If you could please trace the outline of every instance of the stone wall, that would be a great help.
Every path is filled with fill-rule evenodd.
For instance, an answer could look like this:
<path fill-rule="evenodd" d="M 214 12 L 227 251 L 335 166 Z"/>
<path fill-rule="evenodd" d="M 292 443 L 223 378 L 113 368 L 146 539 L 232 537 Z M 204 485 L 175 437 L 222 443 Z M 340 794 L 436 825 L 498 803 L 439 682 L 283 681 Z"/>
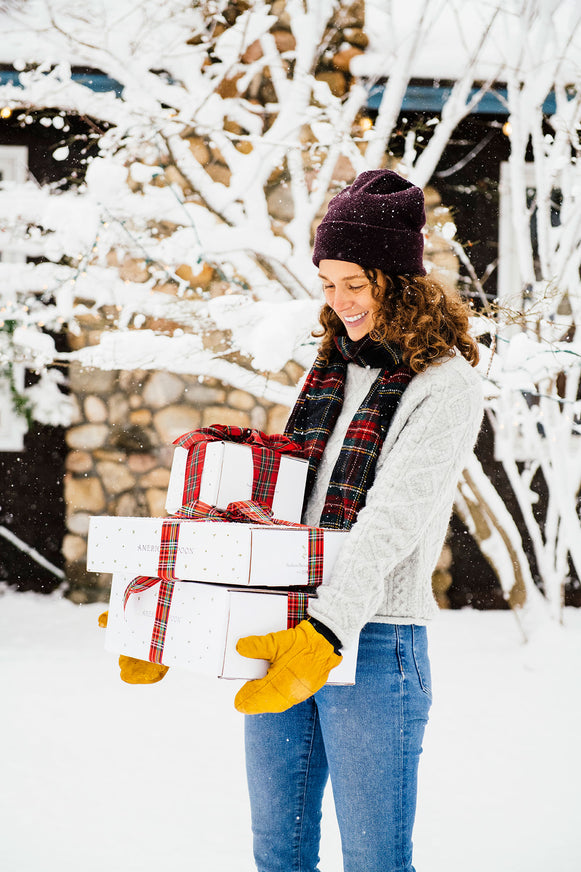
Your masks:
<path fill-rule="evenodd" d="M 289 412 L 286 407 L 259 400 L 247 392 L 229 387 L 214 379 L 163 372 L 133 371 L 102 371 L 73 365 L 69 374 L 70 387 L 76 410 L 73 423 L 66 436 L 68 450 L 64 488 L 66 511 L 66 530 L 63 547 L 70 598 L 79 603 L 108 598 L 110 575 L 86 572 L 86 544 L 89 516 L 97 515 L 165 517 L 164 503 L 173 452 L 172 441 L 190 430 L 216 423 L 261 429 L 268 433 L 281 432 Z M 447 243 L 439 235 L 437 228 L 450 218 L 436 191 L 431 188 L 426 191 L 428 230 L 426 253 L 446 284 L 453 286 L 457 280 L 458 264 Z M 97 342 L 106 326 L 106 312 L 87 315 L 79 335 L 69 337 L 74 348 Z M 191 277 L 192 284 L 204 286 L 212 295 L 223 291 L 212 269 L 206 267 L 199 275 Z M 282 372 L 269 376 L 288 385 L 296 385 L 302 374 L 301 368 L 290 360 Z M 146 322 L 143 326 L 167 332 L 173 326 L 167 322 Z M 135 281 L 139 263 L 128 261 L 125 272 Z M 225 337 L 217 332 L 212 340 L 220 345 Z M 176 290 L 167 288 L 169 296 Z"/>
<path fill-rule="evenodd" d="M 111 576 L 87 573 L 85 566 L 88 523 L 90 515 L 165 516 L 164 503 L 173 451 L 171 441 L 187 431 L 216 423 L 256 428 L 272 433 L 283 429 L 289 409 L 255 399 L 251 394 L 224 385 L 215 380 L 162 372 L 107 372 L 73 366 L 70 373 L 70 388 L 76 404 L 76 416 L 67 436 L 68 452 L 65 477 L 66 531 L 63 546 L 70 597 L 78 603 L 107 598 Z M 346 94 L 351 84 L 350 59 L 364 51 L 368 40 L 364 32 L 364 4 L 358 0 L 340 12 L 326 36 L 327 49 L 315 73 L 338 97 Z M 458 273 L 457 260 L 437 229 L 449 219 L 436 190 L 425 191 L 428 222 L 426 253 L 448 285 L 455 285 Z M 293 216 L 288 169 L 283 162 L 266 183 L 265 194 L 273 225 L 282 229 Z M 190 136 L 189 145 L 212 179 L 229 185 L 229 171 L 211 137 Z M 203 263 L 195 276 L 186 264 L 175 266 L 175 273 L 190 285 L 191 296 L 224 294 L 225 285 L 211 265 Z M 79 317 L 80 333 L 69 337 L 72 349 L 98 342 L 103 329 L 109 329 L 116 313 L 105 308 Z M 270 12 L 278 18 L 272 32 L 279 49 L 287 51 L 295 46 L 283 0 L 274 0 Z M 118 266 L 121 280 L 146 283 L 151 277 L 144 261 L 127 255 Z M 248 84 L 247 98 L 262 103 L 274 100 L 268 66 Z M 354 170 L 348 159 L 341 157 L 334 169 L 329 195 L 353 180 Z M 176 165 L 169 162 L 158 184 L 179 184 L 186 198 L 194 195 Z M 180 324 L 143 317 L 141 327 L 170 335 Z M 282 372 L 270 376 L 295 386 L 303 371 L 290 361 Z M 216 331 L 204 335 L 205 348 L 226 350 L 228 338 Z M 231 0 L 223 27 L 229 26 L 247 6 L 246 0 Z M 224 98 L 239 93 L 236 80 L 223 79 L 219 92 Z M 249 64 L 263 53 L 259 42 L 250 45 L 244 59 Z M 175 298 L 177 286 L 170 282 L 155 289 Z M 224 127 L 234 133 L 245 131 L 227 117 Z M 313 136 L 307 125 L 301 133 L 306 145 Z M 242 151 L 253 146 L 243 139 L 235 145 Z M 128 183 L 134 191 L 140 188 L 129 176 Z M 386 154 L 385 165 L 392 161 Z"/>
<path fill-rule="evenodd" d="M 218 423 L 237 426 L 257 428 L 269 433 L 281 432 L 289 412 L 286 407 L 259 400 L 242 390 L 227 387 L 213 379 L 159 372 L 134 371 L 130 372 L 86 369 L 76 365 L 70 371 L 70 385 L 76 406 L 75 419 L 66 436 L 68 449 L 64 487 L 66 507 L 66 533 L 63 543 L 70 598 L 77 603 L 107 599 L 110 585 L 110 574 L 87 573 L 86 568 L 86 540 L 90 515 L 145 516 L 162 517 L 166 515 L 164 505 L 173 453 L 172 440 L 190 430 Z M 289 385 L 295 384 L 301 370 L 291 363 L 277 378 Z"/>

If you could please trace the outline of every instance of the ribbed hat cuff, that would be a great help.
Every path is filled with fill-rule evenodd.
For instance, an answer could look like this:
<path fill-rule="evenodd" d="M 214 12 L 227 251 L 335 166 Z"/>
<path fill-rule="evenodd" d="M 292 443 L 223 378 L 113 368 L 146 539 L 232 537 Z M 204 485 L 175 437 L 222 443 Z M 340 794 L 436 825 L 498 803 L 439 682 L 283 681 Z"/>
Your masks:
<path fill-rule="evenodd" d="M 322 221 L 317 230 L 312 260 L 317 267 L 323 259 L 340 260 L 355 263 L 364 268 L 377 268 L 389 275 L 427 275 L 423 263 L 424 238 L 422 232 L 414 231 L 394 230 L 367 224 L 343 221 Z"/>

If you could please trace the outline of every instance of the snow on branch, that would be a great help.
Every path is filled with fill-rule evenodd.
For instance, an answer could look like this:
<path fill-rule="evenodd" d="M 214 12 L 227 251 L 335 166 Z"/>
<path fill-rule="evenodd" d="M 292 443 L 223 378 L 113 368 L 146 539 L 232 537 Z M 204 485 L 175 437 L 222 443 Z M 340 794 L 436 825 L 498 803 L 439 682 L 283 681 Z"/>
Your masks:
<path fill-rule="evenodd" d="M 497 352 L 482 345 L 482 372 L 497 455 L 518 501 L 521 526 L 503 516 L 492 485 L 475 466 L 458 503 L 478 534 L 473 505 L 483 499 L 491 539 L 483 550 L 505 549 L 495 562 L 507 592 L 519 583 L 530 592 L 533 569 L 517 539 L 525 533 L 533 544 L 535 569 L 555 615 L 570 564 L 580 572 L 578 499 L 581 486 L 578 329 L 581 313 L 581 143 L 581 10 L 565 0 L 500 0 L 494 4 L 416 0 L 403 4 L 338 0 L 288 0 L 284 3 L 174 0 L 117 0 L 88 7 L 79 0 L 32 0 L 3 13 L 3 42 L 15 79 L 0 87 L 0 108 L 19 126 L 51 132 L 50 182 L 6 178 L 0 185 L 0 333 L 2 357 L 42 370 L 52 363 L 118 368 L 164 369 L 215 377 L 277 403 L 290 404 L 293 391 L 270 376 L 291 360 L 308 367 L 316 351 L 311 334 L 320 300 L 310 256 L 313 228 L 331 196 L 363 169 L 389 164 L 425 187 L 456 128 L 491 86 L 505 82 L 510 154 L 505 181 L 509 201 L 510 267 L 494 308 L 466 254 L 448 232 L 441 234 L 463 264 L 480 297 L 482 337 L 491 336 Z M 405 148 L 398 160 L 389 150 L 411 78 L 452 81 L 440 118 L 435 116 L 422 143 L 413 125 L 404 130 Z M 47 331 L 73 334 L 76 350 L 58 353 Z M 384 89 L 376 118 L 368 110 L 369 88 L 379 83 Z M 81 345 L 84 335 L 102 330 L 101 343 Z M 101 93 L 91 87 L 91 78 L 109 88 Z M 542 518 L 533 505 L 544 494 Z"/>
<path fill-rule="evenodd" d="M 275 403 L 290 406 L 295 394 L 295 389 L 229 361 L 220 359 L 213 351 L 204 348 L 198 337 L 189 334 L 169 336 L 159 335 L 147 330 L 133 331 L 114 331 L 104 334 L 99 345 L 85 347 L 77 351 L 57 353 L 54 358 L 60 362 L 79 363 L 84 367 L 91 367 L 106 370 L 116 369 L 125 370 L 160 370 L 216 378 L 233 387 L 249 392 L 255 396 Z"/>

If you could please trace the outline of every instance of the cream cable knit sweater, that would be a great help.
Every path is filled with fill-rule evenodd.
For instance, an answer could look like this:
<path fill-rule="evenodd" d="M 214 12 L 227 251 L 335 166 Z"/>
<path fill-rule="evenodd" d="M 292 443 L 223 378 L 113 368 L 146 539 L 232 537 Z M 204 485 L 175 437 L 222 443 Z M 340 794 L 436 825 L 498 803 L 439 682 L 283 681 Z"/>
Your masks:
<path fill-rule="evenodd" d="M 438 610 L 432 593 L 431 576 L 442 547 L 450 516 L 457 482 L 476 439 L 482 419 L 482 391 L 479 376 L 461 356 L 457 355 L 414 376 L 404 393 L 385 439 L 377 465 L 375 478 L 366 501 L 341 550 L 330 579 L 319 588 L 317 599 L 310 602 L 309 613 L 333 631 L 344 644 L 353 640 L 368 620 L 402 624 L 426 624 Z M 331 474 L 341 448 L 348 425 L 380 370 L 349 364 L 341 413 L 324 451 L 303 521 L 315 527 L 319 522 Z"/>

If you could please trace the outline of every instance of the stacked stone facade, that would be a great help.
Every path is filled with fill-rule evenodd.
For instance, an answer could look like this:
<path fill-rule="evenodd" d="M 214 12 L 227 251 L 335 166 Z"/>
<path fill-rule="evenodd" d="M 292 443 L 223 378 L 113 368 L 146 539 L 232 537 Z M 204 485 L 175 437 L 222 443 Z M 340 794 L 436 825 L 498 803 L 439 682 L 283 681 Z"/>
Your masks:
<path fill-rule="evenodd" d="M 165 516 L 165 500 L 173 453 L 172 441 L 187 431 L 218 423 L 236 426 L 257 428 L 269 433 L 282 431 L 288 415 L 287 407 L 256 399 L 247 392 L 226 386 L 213 379 L 162 372 L 130 371 L 104 371 L 74 366 L 70 374 L 70 384 L 76 407 L 75 419 L 66 436 L 68 450 L 65 479 L 66 522 L 67 530 L 63 544 L 70 598 L 79 603 L 107 598 L 111 575 L 86 572 L 86 547 L 90 515 L 145 516 Z M 276 377 L 288 385 L 296 383 L 300 369 L 292 363 Z"/>
<path fill-rule="evenodd" d="M 171 373 L 139 371 L 125 372 L 84 369 L 75 364 L 70 370 L 70 387 L 76 408 L 75 420 L 66 435 L 68 450 L 65 479 L 66 531 L 63 546 L 70 597 L 79 603 L 107 597 L 111 577 L 86 572 L 87 533 L 90 515 L 163 516 L 174 439 L 187 431 L 217 423 L 261 429 L 269 433 L 282 431 L 289 409 L 264 401 L 212 379 Z M 338 15 L 327 35 L 327 48 L 314 75 L 340 97 L 348 92 L 352 79 L 348 68 L 352 57 L 364 51 L 368 41 L 364 31 L 364 3 L 359 0 Z M 435 190 L 426 191 L 429 232 L 425 251 L 447 284 L 455 285 L 459 267 L 448 243 L 439 237 L 435 227 L 447 219 Z M 283 233 L 285 224 L 294 217 L 288 170 L 284 164 L 268 179 L 264 193 L 273 225 Z M 230 185 L 230 170 L 209 136 L 189 135 L 188 144 L 212 180 Z M 224 293 L 224 283 L 209 264 L 202 264 L 196 276 L 189 265 L 175 265 L 175 273 L 190 286 L 189 294 L 195 298 L 202 292 L 210 297 Z M 109 329 L 117 313 L 103 308 L 80 317 L 81 333 L 69 336 L 72 349 L 97 343 L 103 330 Z M 273 0 L 270 12 L 278 18 L 271 32 L 280 51 L 293 50 L 294 41 L 283 0 Z M 249 82 L 246 98 L 265 105 L 274 99 L 268 66 Z M 128 256 L 118 265 L 120 278 L 132 282 L 147 282 L 150 276 L 146 262 Z M 335 167 L 329 195 L 354 179 L 355 172 L 348 158 L 340 157 Z M 176 165 L 170 161 L 158 183 L 180 185 L 186 198 L 196 196 Z M 300 367 L 290 360 L 282 372 L 268 376 L 287 385 L 296 385 L 303 372 Z M 164 320 L 143 317 L 141 327 L 170 335 L 182 325 Z M 228 337 L 216 330 L 204 335 L 205 347 L 223 353 L 228 350 Z M 246 0 L 231 0 L 222 27 L 230 26 L 247 6 Z M 238 92 L 237 80 L 225 78 L 219 86 L 220 97 L 234 97 Z M 249 46 L 243 59 L 249 64 L 261 57 L 262 48 L 258 41 Z M 170 282 L 155 288 L 174 300 L 178 287 Z M 233 134 L 245 132 L 227 116 L 223 126 Z M 253 146 L 243 137 L 234 145 L 243 152 Z M 307 125 L 302 132 L 304 144 L 313 140 Z M 128 185 L 137 192 L 140 184 L 128 178 Z M 236 360 L 250 369 L 249 361 Z M 366 144 L 360 137 L 359 145 L 363 150 Z"/>
<path fill-rule="evenodd" d="M 224 384 L 214 379 L 157 371 L 108 371 L 85 368 L 75 363 L 69 373 L 70 390 L 75 404 L 75 417 L 66 437 L 68 449 L 64 487 L 66 510 L 66 531 L 63 546 L 70 597 L 77 602 L 107 599 L 111 576 L 88 573 L 86 569 L 87 533 L 90 515 L 145 516 L 165 516 L 165 497 L 173 454 L 172 441 L 185 432 L 218 423 L 259 429 L 268 433 L 281 432 L 288 416 L 289 408 L 258 399 L 251 394 Z M 440 278 L 452 286 L 457 278 L 458 263 L 445 241 L 432 229 L 429 233 L 426 252 L 432 263 L 439 268 Z M 74 348 L 97 342 L 106 324 L 106 312 L 105 320 L 97 322 L 89 315 L 80 335 L 69 337 Z M 430 188 L 425 194 L 429 225 L 443 224 L 448 217 L 436 191 Z M 269 374 L 272 379 L 294 387 L 304 371 L 290 360 L 281 372 Z M 205 267 L 191 282 L 203 286 L 212 294 L 221 292 L 220 283 L 211 269 Z M 143 325 L 166 332 L 175 326 L 168 322 L 147 322 Z M 134 281 L 139 271 L 139 263 L 127 263 L 126 270 Z M 221 345 L 225 337 L 218 333 L 209 340 Z M 450 584 L 451 576 L 446 572 L 446 582 Z"/>

